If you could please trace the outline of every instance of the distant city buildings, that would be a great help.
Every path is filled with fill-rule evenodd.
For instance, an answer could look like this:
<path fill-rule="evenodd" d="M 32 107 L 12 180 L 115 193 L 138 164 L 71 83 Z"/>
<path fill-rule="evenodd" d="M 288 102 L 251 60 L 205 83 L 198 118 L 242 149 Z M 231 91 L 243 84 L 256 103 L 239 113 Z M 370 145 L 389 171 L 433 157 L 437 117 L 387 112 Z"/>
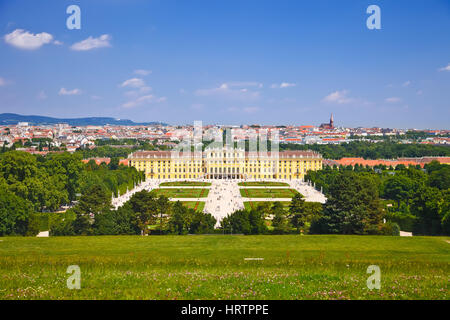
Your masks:
<path fill-rule="evenodd" d="M 157 146 L 162 146 L 166 149 L 171 149 L 181 142 L 193 138 L 194 126 L 190 125 L 179 125 L 175 126 L 158 124 L 143 126 L 139 125 L 133 126 L 114 125 L 96 126 L 71 126 L 66 124 L 46 125 L 35 126 L 25 122 L 21 122 L 14 125 L 6 125 L 0 126 L 0 146 L 13 144 L 20 141 L 24 144 L 23 150 L 32 153 L 46 154 L 57 148 L 65 151 L 73 152 L 79 148 L 91 149 L 96 147 L 95 140 L 126 139 L 134 139 L 151 143 Z M 211 141 L 221 137 L 226 129 L 232 129 L 232 136 L 235 142 L 252 139 L 256 139 L 261 132 L 270 133 L 274 130 L 278 131 L 280 144 L 300 144 L 304 145 L 317 144 L 339 144 L 361 139 L 367 140 L 375 143 L 381 141 L 380 137 L 396 137 L 399 143 L 410 143 L 414 142 L 404 134 L 412 129 L 366 128 L 348 128 L 336 126 L 332 113 L 329 123 L 324 123 L 319 126 L 309 125 L 297 125 L 276 126 L 254 125 L 229 126 L 219 125 L 204 125 L 202 129 L 203 139 Z M 418 142 L 425 144 L 437 144 L 446 145 L 450 144 L 449 130 L 419 130 L 425 132 L 429 135 Z M 41 141 L 46 141 L 51 150 L 42 147 Z"/>

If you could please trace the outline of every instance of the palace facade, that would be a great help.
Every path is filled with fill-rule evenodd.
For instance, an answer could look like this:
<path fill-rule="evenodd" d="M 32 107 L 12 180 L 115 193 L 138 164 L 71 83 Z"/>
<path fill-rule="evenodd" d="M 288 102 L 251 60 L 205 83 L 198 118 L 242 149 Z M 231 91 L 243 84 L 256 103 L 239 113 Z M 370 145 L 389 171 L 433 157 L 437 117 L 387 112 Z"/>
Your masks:
<path fill-rule="evenodd" d="M 247 152 L 243 150 L 223 148 L 224 149 L 210 149 L 200 153 L 164 151 L 138 151 L 128 155 L 129 165 L 140 171 L 144 171 L 148 179 L 285 179 L 289 180 L 296 179 L 302 179 L 308 170 L 317 170 L 322 169 L 322 155 L 313 151 L 305 151 L 259 152 Z"/>

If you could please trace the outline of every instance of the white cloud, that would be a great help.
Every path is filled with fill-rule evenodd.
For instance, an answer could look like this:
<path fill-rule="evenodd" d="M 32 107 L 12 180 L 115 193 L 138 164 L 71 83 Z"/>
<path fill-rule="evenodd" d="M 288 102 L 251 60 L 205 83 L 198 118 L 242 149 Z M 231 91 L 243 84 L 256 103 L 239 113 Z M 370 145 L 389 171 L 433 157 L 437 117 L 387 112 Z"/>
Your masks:
<path fill-rule="evenodd" d="M 48 99 L 47 98 L 47 96 L 44 91 L 40 91 L 37 96 L 37 99 L 42 100 Z"/>
<path fill-rule="evenodd" d="M 252 91 L 243 86 L 251 86 L 260 88 L 263 85 L 258 83 L 252 82 L 231 82 L 229 83 L 222 83 L 219 87 L 207 89 L 199 89 L 195 91 L 195 96 L 201 96 L 205 97 L 210 96 L 219 96 L 223 98 L 233 99 L 238 100 L 254 100 L 259 98 L 260 94 L 258 91 Z"/>
<path fill-rule="evenodd" d="M 22 29 L 17 29 L 12 32 L 4 36 L 5 42 L 17 48 L 25 50 L 34 50 L 38 49 L 42 46 L 50 43 L 53 41 L 53 37 L 51 34 L 44 32 L 36 34 L 31 33 Z"/>
<path fill-rule="evenodd" d="M 127 102 L 122 105 L 122 107 L 127 108 L 131 108 L 139 106 L 145 104 L 154 103 L 158 103 L 163 102 L 167 100 L 166 97 L 159 97 L 159 98 L 153 95 L 145 95 L 131 101 Z"/>
<path fill-rule="evenodd" d="M 297 85 L 294 83 L 283 82 L 280 84 L 273 84 L 272 83 L 271 88 L 275 89 L 276 88 L 285 88 L 294 87 Z"/>
<path fill-rule="evenodd" d="M 0 77 L 0 87 L 3 86 L 4 86 L 8 83 L 7 82 L 4 78 Z"/>
<path fill-rule="evenodd" d="M 129 79 L 123 82 L 120 86 L 123 87 L 140 88 L 145 87 L 145 83 L 143 79 L 139 78 L 131 78 L 133 79 Z"/>
<path fill-rule="evenodd" d="M 339 91 L 340 90 L 333 92 L 326 96 L 323 100 L 325 102 L 341 104 L 345 104 L 350 103 L 356 101 L 352 98 L 348 97 L 348 90 L 343 90 Z"/>
<path fill-rule="evenodd" d="M 408 87 L 411 83 L 412 82 L 408 80 L 408 81 L 405 82 L 401 85 L 404 87 Z"/>
<path fill-rule="evenodd" d="M 440 71 L 449 71 L 450 73 L 450 63 L 445 67 L 443 67 L 438 70 Z"/>
<path fill-rule="evenodd" d="M 72 90 L 68 90 L 64 88 L 61 88 L 58 94 L 61 95 L 77 95 L 81 94 L 81 90 L 76 88 Z"/>
<path fill-rule="evenodd" d="M 86 51 L 91 50 L 97 48 L 107 47 L 111 47 L 110 40 L 111 40 L 111 36 L 107 34 L 104 34 L 97 38 L 93 38 L 92 36 L 86 39 L 76 43 L 71 46 L 71 49 L 77 51 Z"/>
<path fill-rule="evenodd" d="M 402 101 L 402 99 L 397 97 L 388 97 L 390 98 L 386 98 L 385 101 L 388 103 L 397 103 L 401 101 Z"/>
<path fill-rule="evenodd" d="M 263 86 L 263 84 L 258 82 L 250 81 L 236 81 L 232 82 L 229 82 L 225 84 L 229 87 L 255 87 L 262 88 Z"/>
<path fill-rule="evenodd" d="M 151 74 L 152 72 L 151 70 L 137 69 L 139 70 L 135 70 L 134 73 L 135 74 L 139 75 L 144 76 Z"/>

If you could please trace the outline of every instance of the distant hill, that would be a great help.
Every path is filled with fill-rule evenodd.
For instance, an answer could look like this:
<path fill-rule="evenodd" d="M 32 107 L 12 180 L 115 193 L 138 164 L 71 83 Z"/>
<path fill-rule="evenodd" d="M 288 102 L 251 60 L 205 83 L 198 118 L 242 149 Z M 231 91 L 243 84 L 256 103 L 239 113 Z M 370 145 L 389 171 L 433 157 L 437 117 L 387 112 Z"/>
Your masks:
<path fill-rule="evenodd" d="M 117 119 L 109 117 L 98 117 L 76 118 L 72 118 L 66 119 L 32 115 L 22 115 L 10 113 L 2 113 L 0 116 L 0 125 L 15 125 L 20 122 L 27 122 L 31 125 L 49 125 L 54 124 L 65 123 L 72 126 L 79 126 L 96 125 L 100 126 L 109 124 L 110 125 L 122 125 L 126 126 L 147 125 L 168 125 L 160 122 L 155 122 L 137 123 L 127 119 Z"/>

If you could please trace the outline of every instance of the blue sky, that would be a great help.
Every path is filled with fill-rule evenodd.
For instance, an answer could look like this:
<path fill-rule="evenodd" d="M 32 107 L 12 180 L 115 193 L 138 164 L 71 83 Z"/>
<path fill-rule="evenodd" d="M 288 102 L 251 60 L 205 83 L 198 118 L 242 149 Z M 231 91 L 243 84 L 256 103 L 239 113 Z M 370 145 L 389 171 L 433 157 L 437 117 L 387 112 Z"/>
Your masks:
<path fill-rule="evenodd" d="M 328 121 L 330 113 L 334 114 L 336 124 L 346 126 L 374 126 L 408 128 L 449 128 L 450 110 L 450 0 L 393 1 L 325 0 L 306 1 L 264 0 L 206 0 L 178 1 L 112 0 L 66 1 L 0 0 L 0 111 L 61 117 L 108 116 L 143 121 L 162 121 L 174 124 L 192 124 L 195 119 L 207 123 L 234 124 L 317 124 Z M 81 8 L 81 30 L 69 30 L 66 26 L 66 8 L 74 3 Z M 368 30 L 366 8 L 373 3 L 381 8 L 381 30 Z"/>

